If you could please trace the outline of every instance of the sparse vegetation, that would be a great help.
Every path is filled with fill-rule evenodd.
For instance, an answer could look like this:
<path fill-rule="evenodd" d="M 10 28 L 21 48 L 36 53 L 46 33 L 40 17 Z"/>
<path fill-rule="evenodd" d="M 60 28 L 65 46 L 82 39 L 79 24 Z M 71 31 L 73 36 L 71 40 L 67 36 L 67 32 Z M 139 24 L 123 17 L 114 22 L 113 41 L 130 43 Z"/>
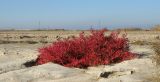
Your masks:
<path fill-rule="evenodd" d="M 131 42 L 131 44 L 138 45 L 152 45 L 154 43 L 145 41 L 137 40 L 137 41 Z"/>
<path fill-rule="evenodd" d="M 20 39 L 27 38 L 35 38 L 35 36 L 20 36 Z"/>
<path fill-rule="evenodd" d="M 156 64 L 157 67 L 155 68 L 157 68 L 156 71 L 156 73 L 152 76 L 154 77 L 149 77 L 148 81 L 149 79 L 149 82 L 160 82 L 160 42 L 156 42 L 158 43 L 154 43 L 152 49 L 153 47 L 154 52 L 155 50 L 155 55 L 153 56 L 153 60 Z"/>
<path fill-rule="evenodd" d="M 156 25 L 152 28 L 151 29 L 151 30 L 158 31 L 160 31 L 160 25 Z"/>
<path fill-rule="evenodd" d="M 115 30 L 126 31 L 143 31 L 144 29 L 136 27 L 129 27 L 131 28 L 128 27 L 126 28 L 120 28 Z"/>
<path fill-rule="evenodd" d="M 23 43 L 34 44 L 38 43 L 38 41 L 12 41 L 0 40 L 0 44 L 6 44 L 19 43 Z M 48 43 L 46 42 L 39 42 L 41 43 Z"/>
<path fill-rule="evenodd" d="M 158 42 L 156 43 L 154 43 L 153 45 L 153 49 L 155 52 L 155 56 L 154 54 L 153 61 L 157 62 L 156 63 L 156 65 L 160 66 L 160 43 Z"/>
<path fill-rule="evenodd" d="M 0 40 L 0 44 L 5 44 L 14 43 L 18 43 L 18 41 L 10 41 Z"/>
<path fill-rule="evenodd" d="M 160 74 L 156 74 L 155 76 L 151 77 L 150 77 L 148 82 L 160 82 Z"/>
<path fill-rule="evenodd" d="M 36 41 L 24 41 L 24 43 L 33 44 L 39 43 Z"/>

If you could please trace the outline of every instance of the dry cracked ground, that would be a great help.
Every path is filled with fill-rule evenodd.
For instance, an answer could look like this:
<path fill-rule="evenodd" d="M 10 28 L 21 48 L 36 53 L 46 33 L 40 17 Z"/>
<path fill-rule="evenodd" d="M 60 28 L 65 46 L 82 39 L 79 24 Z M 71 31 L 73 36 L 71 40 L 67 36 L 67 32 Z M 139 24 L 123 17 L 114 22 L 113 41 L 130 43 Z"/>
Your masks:
<path fill-rule="evenodd" d="M 148 77 L 152 77 L 155 73 L 156 71 L 155 64 L 152 60 L 152 57 L 155 53 L 152 48 L 153 47 L 149 43 L 157 41 L 159 41 L 160 32 L 130 32 L 128 33 L 128 37 L 130 41 L 130 51 L 138 54 L 140 57 L 132 60 L 128 60 L 120 63 L 109 65 L 102 65 L 95 67 L 90 67 L 87 69 L 69 68 L 65 67 L 52 63 L 42 64 L 44 65 L 32 66 L 26 65 L 26 62 L 28 62 L 36 60 L 37 56 L 39 55 L 38 50 L 40 48 L 47 45 L 48 44 L 40 43 L 41 42 L 33 43 L 15 43 L 15 41 L 20 41 L 18 40 L 26 41 L 26 39 L 34 41 L 34 36 L 38 36 L 45 38 L 43 40 L 47 41 L 55 39 L 57 36 L 64 37 L 72 35 L 76 35 L 80 32 L 75 32 L 70 31 L 66 32 L 59 32 L 55 31 L 57 32 L 48 32 L 48 35 L 43 33 L 44 32 L 27 32 L 25 35 L 25 32 L 2 32 L 0 34 L 1 44 L 0 45 L 0 82 L 150 82 L 145 78 Z M 1 43 L 3 42 L 7 40 L 11 41 L 6 43 Z M 48 37 L 41 36 L 44 35 Z M 13 34 L 17 33 L 17 35 Z M 21 37 L 19 36 L 23 36 L 23 38 Z"/>

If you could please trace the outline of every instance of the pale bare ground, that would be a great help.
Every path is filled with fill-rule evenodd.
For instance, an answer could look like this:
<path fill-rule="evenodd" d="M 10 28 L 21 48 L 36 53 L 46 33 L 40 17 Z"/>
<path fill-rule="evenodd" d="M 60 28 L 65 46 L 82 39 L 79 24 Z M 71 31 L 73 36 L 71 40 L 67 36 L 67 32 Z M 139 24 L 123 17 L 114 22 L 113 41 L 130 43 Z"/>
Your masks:
<path fill-rule="evenodd" d="M 130 51 L 138 54 L 142 56 L 141 57 L 126 61 L 117 64 L 111 65 L 103 65 L 95 67 L 90 67 L 87 69 L 69 68 L 65 67 L 52 63 L 50 63 L 42 65 L 30 67 L 27 67 L 23 64 L 29 61 L 36 60 L 37 56 L 39 55 L 38 50 L 38 49 L 51 43 L 60 37 L 77 36 L 82 31 L 1 31 L 0 34 L 0 42 L 1 40 L 0 47 L 0 82 L 148 82 L 145 77 L 151 77 L 156 74 L 155 73 L 156 69 L 155 67 L 155 63 L 151 59 L 154 52 L 150 44 L 145 44 L 141 45 L 137 44 L 133 44 L 131 43 L 137 41 L 154 42 L 159 41 L 160 32 L 158 31 L 135 31 L 127 32 L 127 38 L 129 39 L 130 43 Z M 111 72 L 113 73 L 106 77 L 101 77 L 101 74 L 105 73 L 109 73 L 107 72 Z M 31 42 L 25 42 L 28 41 L 34 41 L 37 43 Z M 86 31 L 84 31 L 88 34 L 90 33 Z M 111 32 L 107 33 L 105 34 L 107 35 Z M 47 42 L 49 43 L 44 43 Z"/>

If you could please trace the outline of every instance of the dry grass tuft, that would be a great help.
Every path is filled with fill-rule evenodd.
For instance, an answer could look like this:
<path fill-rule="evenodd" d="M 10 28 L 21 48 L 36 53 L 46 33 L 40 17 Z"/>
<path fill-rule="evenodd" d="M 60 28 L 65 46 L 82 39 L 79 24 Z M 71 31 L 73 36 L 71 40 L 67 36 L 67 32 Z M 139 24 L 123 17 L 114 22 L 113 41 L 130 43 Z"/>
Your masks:
<path fill-rule="evenodd" d="M 131 42 L 131 44 L 138 45 L 152 45 L 154 43 L 145 41 L 137 40 L 137 41 Z"/>
<path fill-rule="evenodd" d="M 156 62 L 157 67 L 158 66 L 160 66 L 160 42 L 156 42 L 158 43 L 154 43 L 152 47 L 155 52 L 155 55 L 153 57 L 153 61 Z"/>
<path fill-rule="evenodd" d="M 152 47 L 155 52 L 155 55 L 153 56 L 153 60 L 156 64 L 157 68 L 156 73 L 152 76 L 154 77 L 150 77 L 149 80 L 148 78 L 149 82 L 160 82 L 160 42 L 156 42 L 158 43 L 154 43 Z"/>

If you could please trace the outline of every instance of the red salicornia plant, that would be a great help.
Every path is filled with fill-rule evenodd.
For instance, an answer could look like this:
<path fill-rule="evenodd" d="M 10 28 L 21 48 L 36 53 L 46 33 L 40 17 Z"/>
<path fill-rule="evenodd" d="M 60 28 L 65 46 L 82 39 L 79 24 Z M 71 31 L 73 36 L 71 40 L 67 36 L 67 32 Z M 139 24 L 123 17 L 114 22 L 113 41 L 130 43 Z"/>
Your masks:
<path fill-rule="evenodd" d="M 52 45 L 42 48 L 39 50 L 40 54 L 36 62 L 37 62 L 38 65 L 43 64 L 48 62 L 52 62 L 68 67 L 72 67 L 85 68 L 89 66 L 106 65 L 106 64 L 117 63 L 122 61 L 131 59 L 135 57 L 135 54 L 129 52 L 129 48 L 128 41 L 124 35 L 120 37 L 119 36 L 119 32 L 112 32 L 109 36 L 105 36 L 104 34 L 106 30 L 91 30 L 91 34 L 87 36 L 85 36 L 83 32 L 79 34 L 79 37 L 67 38 L 68 39 L 59 40 L 53 43 Z"/>

